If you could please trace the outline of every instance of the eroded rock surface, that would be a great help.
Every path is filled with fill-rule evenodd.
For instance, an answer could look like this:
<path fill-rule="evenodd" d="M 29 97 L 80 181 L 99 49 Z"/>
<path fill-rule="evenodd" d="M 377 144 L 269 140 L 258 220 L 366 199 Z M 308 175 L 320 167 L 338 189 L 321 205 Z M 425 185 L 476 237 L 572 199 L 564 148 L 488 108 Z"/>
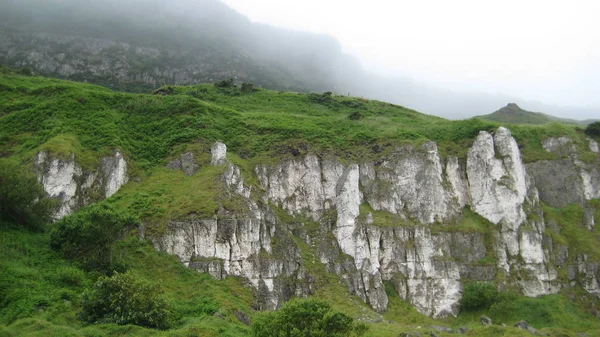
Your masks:
<path fill-rule="evenodd" d="M 117 149 L 112 156 L 101 158 L 101 166 L 93 170 L 84 170 L 77 162 L 75 155 L 71 155 L 67 158 L 56 158 L 46 151 L 39 152 L 35 161 L 35 167 L 38 174 L 38 179 L 49 196 L 59 200 L 58 208 L 53 217 L 59 219 L 74 212 L 80 208 L 95 201 L 99 201 L 98 194 L 103 198 L 108 198 L 118 191 L 122 185 L 126 184 L 128 180 L 127 169 L 127 163 L 122 154 Z"/>

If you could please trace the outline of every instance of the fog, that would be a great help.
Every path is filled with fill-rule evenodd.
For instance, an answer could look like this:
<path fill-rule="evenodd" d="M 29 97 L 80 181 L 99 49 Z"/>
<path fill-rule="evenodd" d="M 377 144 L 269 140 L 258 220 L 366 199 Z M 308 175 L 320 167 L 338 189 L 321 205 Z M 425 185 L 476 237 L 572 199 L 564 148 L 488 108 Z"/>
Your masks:
<path fill-rule="evenodd" d="M 397 1 L 375 0 L 368 1 L 316 0 L 293 1 L 277 0 L 224 0 L 233 8 L 248 16 L 254 21 L 332 35 L 338 39 L 346 51 L 358 56 L 367 69 L 388 76 L 399 75 L 409 77 L 424 85 L 464 92 L 482 92 L 495 95 L 508 96 L 533 107 L 544 107 L 536 101 L 557 106 L 591 107 L 600 106 L 600 38 L 600 22 L 595 18 L 600 11 L 600 1 L 511 0 L 498 2 L 471 0 L 443 1 Z M 595 116 L 580 114 L 581 118 Z"/>
<path fill-rule="evenodd" d="M 439 1 L 351 1 L 223 0 L 94 0 L 0 0 L 0 17 L 3 31 L 0 36 L 0 61 L 6 65 L 28 64 L 10 57 L 14 44 L 9 35 L 15 32 L 37 32 L 99 38 L 167 51 L 182 50 L 195 55 L 218 73 L 230 74 L 227 67 L 237 67 L 233 76 L 273 89 L 303 91 L 331 91 L 393 102 L 427 113 L 450 118 L 461 118 L 490 113 L 510 102 L 516 102 L 523 108 L 569 118 L 586 119 L 600 117 L 600 22 L 593 17 L 600 12 L 600 4 L 595 1 L 569 1 L 509 0 L 495 3 L 475 0 Z M 48 52 L 35 50 L 36 56 Z"/>

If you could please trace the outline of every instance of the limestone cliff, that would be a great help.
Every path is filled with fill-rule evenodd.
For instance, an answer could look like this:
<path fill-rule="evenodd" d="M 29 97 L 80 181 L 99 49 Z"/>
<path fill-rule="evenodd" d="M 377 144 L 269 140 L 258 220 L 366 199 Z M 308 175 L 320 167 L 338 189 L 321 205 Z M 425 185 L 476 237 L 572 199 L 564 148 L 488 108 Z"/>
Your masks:
<path fill-rule="evenodd" d="M 157 247 L 177 255 L 192 267 L 220 278 L 226 275 L 245 276 L 267 298 L 266 307 L 273 308 L 292 294 L 303 296 L 311 293 L 311 277 L 303 268 L 298 246 L 290 239 L 292 231 L 290 225 L 277 216 L 270 205 L 281 208 L 293 216 L 305 216 L 320 223 L 320 234 L 302 237 L 304 241 L 318 247 L 319 258 L 329 271 L 339 275 L 350 291 L 379 311 L 386 311 L 388 300 L 382 283 L 389 280 L 401 297 L 411 302 L 420 312 L 436 317 L 456 315 L 464 281 L 498 281 L 504 286 L 518 286 L 527 297 L 555 293 L 564 285 L 558 279 L 557 268 L 571 268 L 570 281 L 582 280 L 584 288 L 591 292 L 598 292 L 598 265 L 581 256 L 568 266 L 568 250 L 554 245 L 547 234 L 540 201 L 553 206 L 556 196 L 551 189 L 570 190 L 577 202 L 597 198 L 598 164 L 585 164 L 575 158 L 543 163 L 524 164 L 517 143 L 507 128 L 500 128 L 492 134 L 482 131 L 474 142 L 465 160 L 453 157 L 442 162 L 434 143 L 427 143 L 419 148 L 399 147 L 390 157 L 374 162 L 344 164 L 336 158 L 321 158 L 311 155 L 271 165 L 258 165 L 255 170 L 263 191 L 249 192 L 234 165 L 225 162 L 222 145 L 213 146 L 213 164 L 229 165 L 228 173 L 223 177 L 225 185 L 247 198 L 250 215 L 243 219 L 172 222 L 170 234 L 157 240 Z M 437 224 L 459 222 L 465 205 L 491 223 L 492 248 L 487 247 L 483 233 L 453 231 L 448 225 L 436 230 Z M 536 184 L 547 165 L 560 165 L 564 175 L 578 175 L 580 184 L 573 189 L 571 181 L 554 175 L 552 184 Z M 376 212 L 385 212 L 397 216 L 398 224 L 383 224 L 371 211 L 361 214 L 362 204 Z M 275 253 L 271 241 L 286 241 L 285 248 Z M 411 226 L 402 225 L 403 220 L 411 221 Z M 481 263 L 492 258 L 493 263 Z M 327 240 L 328 232 L 334 240 Z"/>
<path fill-rule="evenodd" d="M 101 166 L 93 170 L 83 170 L 73 154 L 67 159 L 53 157 L 51 153 L 44 151 L 38 153 L 35 162 L 35 168 L 37 172 L 39 181 L 48 195 L 59 200 L 59 206 L 54 215 L 54 219 L 59 219 L 75 211 L 83 206 L 109 197 L 116 193 L 128 180 L 127 171 L 127 163 L 122 154 L 117 149 L 112 156 L 101 158 Z"/>
<path fill-rule="evenodd" d="M 274 163 L 257 165 L 252 172 L 258 182 L 253 185 L 246 183 L 239 167 L 228 160 L 225 144 L 217 143 L 212 149 L 212 165 L 222 166 L 221 186 L 230 196 L 242 200 L 243 212 L 233 213 L 222 210 L 213 218 L 199 218 L 193 214 L 183 219 L 172 219 L 163 234 L 152 237 L 157 249 L 176 255 L 189 267 L 216 277 L 241 276 L 257 289 L 260 308 L 275 308 L 293 296 L 306 296 L 314 293 L 316 276 L 303 259 L 303 249 L 312 249 L 327 271 L 338 275 L 349 291 L 380 312 L 386 310 L 388 303 L 384 283 L 389 282 L 401 297 L 414 305 L 420 312 L 437 318 L 458 313 L 464 283 L 470 281 L 494 281 L 501 287 L 516 287 L 527 297 L 551 294 L 578 284 L 591 293 L 600 295 L 600 264 L 586 254 L 554 241 L 548 230 L 559 231 L 557 224 L 545 218 L 544 205 L 559 207 L 576 202 L 587 210 L 583 227 L 593 229 L 597 213 L 588 201 L 600 197 L 600 159 L 591 140 L 585 162 L 569 138 L 548 139 L 541 144 L 550 153 L 555 153 L 557 159 L 525 163 L 517 143 L 508 129 L 502 127 L 492 133 L 481 130 L 464 158 L 452 157 L 442 159 L 435 143 L 429 142 L 417 147 L 404 146 L 374 161 L 347 162 L 339 158 L 306 155 Z M 62 197 L 63 205 L 59 214 L 64 215 L 86 200 L 84 191 L 101 180 L 107 196 L 125 181 L 121 155 L 117 151 L 110 173 L 103 168 L 97 173 L 85 173 L 72 161 L 50 160 L 42 152 L 37 161 L 46 167 L 41 179 L 48 194 Z M 466 217 L 475 217 L 486 226 L 484 230 L 475 230 L 459 226 Z"/>

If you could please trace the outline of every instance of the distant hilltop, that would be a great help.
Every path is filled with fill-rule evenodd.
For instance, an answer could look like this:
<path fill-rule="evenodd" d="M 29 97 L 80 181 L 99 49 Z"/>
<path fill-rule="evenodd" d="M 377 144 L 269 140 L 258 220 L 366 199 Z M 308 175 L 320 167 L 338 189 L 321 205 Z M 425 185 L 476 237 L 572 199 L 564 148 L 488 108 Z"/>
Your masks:
<path fill-rule="evenodd" d="M 587 125 L 596 121 L 591 119 L 587 120 L 577 120 L 561 118 L 538 112 L 533 112 L 525 110 L 520 107 L 515 103 L 508 103 L 507 105 L 492 113 L 487 115 L 477 116 L 479 118 L 491 121 L 514 124 L 526 124 L 537 125 L 555 122 L 582 125 Z"/>

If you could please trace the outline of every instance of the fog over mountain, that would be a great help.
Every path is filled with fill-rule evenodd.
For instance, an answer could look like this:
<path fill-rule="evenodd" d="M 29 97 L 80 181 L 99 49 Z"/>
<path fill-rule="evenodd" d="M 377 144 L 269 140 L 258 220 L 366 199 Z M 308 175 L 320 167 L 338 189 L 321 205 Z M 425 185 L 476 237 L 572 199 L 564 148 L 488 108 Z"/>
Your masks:
<path fill-rule="evenodd" d="M 239 82 L 250 82 L 273 89 L 299 91 L 330 91 L 392 102 L 424 112 L 450 118 L 462 118 L 490 113 L 509 102 L 517 102 L 525 109 L 571 118 L 588 119 L 599 115 L 595 102 L 583 99 L 574 107 L 536 100 L 536 96 L 477 92 L 472 84 L 461 86 L 448 81 L 433 81 L 429 72 L 420 78 L 418 73 L 402 72 L 402 64 L 386 72 L 387 63 L 357 58 L 357 48 L 343 45 L 333 36 L 282 28 L 255 22 L 218 0 L 127 0 L 123 1 L 101 0 L 3 0 L 0 4 L 0 64 L 21 67 L 29 67 L 42 74 L 92 82 L 123 90 L 146 91 L 165 84 L 188 84 L 234 78 Z M 344 7 L 328 12 L 328 18 L 333 22 L 345 16 Z M 368 28 L 368 22 L 357 22 L 357 31 Z M 239 1 L 228 1 L 230 5 L 245 8 Z M 403 41 L 388 41 L 401 48 Z M 258 2 L 255 9 L 269 10 Z M 408 54 L 413 52 L 409 46 L 402 52 Z M 445 58 L 443 48 L 437 57 Z M 290 23 L 291 28 L 304 28 Z M 498 45 L 499 50 L 511 46 Z M 382 14 L 382 20 L 390 17 Z"/>

